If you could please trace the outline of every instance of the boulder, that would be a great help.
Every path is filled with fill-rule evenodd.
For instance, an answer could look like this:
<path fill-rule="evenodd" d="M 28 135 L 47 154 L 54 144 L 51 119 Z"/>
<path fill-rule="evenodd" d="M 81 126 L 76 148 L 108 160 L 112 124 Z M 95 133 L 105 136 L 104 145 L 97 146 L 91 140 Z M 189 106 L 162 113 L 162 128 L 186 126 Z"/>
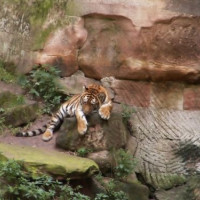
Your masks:
<path fill-rule="evenodd" d="M 125 183 L 127 182 L 115 181 L 113 187 L 114 185 L 113 190 L 116 191 L 123 191 L 127 196 L 129 200 L 148 200 L 149 194 L 149 190 L 147 186 L 143 185 L 139 182 Z M 104 192 L 105 192 L 106 187 L 107 189 L 109 188 L 108 185 L 110 181 L 113 181 L 113 179 L 106 177 L 101 177 L 103 178 L 99 181 L 98 179 L 94 178 L 91 180 L 93 181 L 92 188 L 95 193 L 96 194 Z"/>
<path fill-rule="evenodd" d="M 184 81 L 192 83 L 200 82 L 199 53 L 198 36 L 199 30 L 199 22 L 198 18 L 188 17 L 184 17 L 162 20 L 148 28 L 141 27 L 139 28 L 128 18 L 124 16 L 112 15 L 104 15 L 91 14 L 84 16 L 85 26 L 88 32 L 88 37 L 84 45 L 80 50 L 78 58 L 80 69 L 84 72 L 86 76 L 98 79 L 108 76 L 113 76 L 119 79 L 154 81 Z M 184 43 L 181 41 L 188 41 Z"/>
<path fill-rule="evenodd" d="M 1 143 L 0 146 L 0 161 L 7 159 L 13 159 L 17 161 L 23 162 L 25 168 L 29 171 L 34 175 L 41 173 L 46 173 L 58 177 L 76 179 L 84 178 L 89 177 L 98 172 L 98 168 L 97 164 L 93 161 L 89 159 L 72 156 L 65 153 L 53 151 L 47 151 L 34 148 L 31 147 L 5 144 Z"/>
<path fill-rule="evenodd" d="M 176 187 L 169 190 L 160 190 L 156 192 L 155 193 L 156 199 L 161 200 L 184 200 L 184 199 L 186 200 L 186 198 L 183 197 L 185 197 L 186 187 L 185 185 L 177 187 Z"/>
<path fill-rule="evenodd" d="M 73 22 L 69 25 L 58 29 L 51 34 L 47 40 L 42 50 L 38 52 L 37 57 L 35 61 L 38 64 L 48 64 L 56 66 L 61 70 L 61 76 L 69 76 L 71 75 L 78 70 L 77 55 L 78 57 L 78 50 L 83 44 L 87 37 L 87 32 L 84 28 L 84 23 L 83 19 L 77 17 L 73 17 Z"/>
<path fill-rule="evenodd" d="M 2 109 L 0 115 L 1 118 L 2 117 L 4 125 L 11 125 L 14 127 L 15 127 L 26 124 L 35 119 L 36 119 L 37 115 L 38 115 L 37 112 L 39 110 L 39 106 L 38 103 L 29 100 L 24 97 L 24 96 L 11 93 L 10 91 L 4 91 L 0 93 L 0 108 Z"/>
<path fill-rule="evenodd" d="M 120 69 L 125 59 L 126 58 L 132 56 L 137 42 L 137 32 L 136 27 L 132 24 L 131 20 L 125 17 L 119 16 L 108 16 L 100 15 L 93 14 L 84 16 L 85 27 L 88 32 L 88 36 L 86 41 L 82 47 L 79 52 L 78 60 L 80 68 L 84 73 L 87 77 L 91 77 L 96 79 L 100 79 L 106 77 L 113 76 L 117 78 L 124 78 L 132 72 L 125 69 Z M 135 38 L 134 40 L 131 38 Z"/>
<path fill-rule="evenodd" d="M 191 144 L 190 147 L 196 146 L 197 150 L 200 145 L 199 125 L 200 117 L 199 119 L 200 114 L 199 111 L 181 111 L 177 110 L 155 109 L 140 109 L 138 108 L 135 114 L 131 116 L 132 132 L 137 141 L 137 148 L 135 153 L 135 157 L 138 162 L 137 167 L 137 172 L 141 173 L 142 177 L 144 178 L 145 182 L 151 185 L 155 188 L 169 189 L 175 186 L 181 185 L 186 182 L 186 171 L 189 170 L 189 164 L 180 156 L 175 152 L 178 152 L 182 144 Z M 190 152 L 193 152 L 192 148 Z M 188 151 L 191 149 L 187 149 Z"/>
<path fill-rule="evenodd" d="M 74 74 L 69 77 L 64 77 L 60 79 L 58 79 L 59 83 L 61 84 L 63 93 L 70 95 L 79 94 L 83 92 L 83 86 L 86 85 L 86 86 L 90 84 L 96 84 L 101 85 L 106 88 L 111 99 L 113 99 L 115 95 L 113 90 L 111 88 L 111 84 L 113 80 L 116 80 L 112 77 L 105 77 L 99 81 L 96 80 L 91 78 L 85 77 L 84 73 L 82 71 L 78 70 L 78 71 L 74 73 Z"/>
<path fill-rule="evenodd" d="M 37 111 L 39 110 L 39 107 L 37 103 L 30 103 L 32 104 L 22 105 L 18 106 L 11 109 L 9 109 L 9 111 L 4 114 L 1 115 L 2 119 L 3 117 L 5 121 L 3 122 L 7 125 L 13 125 L 11 126 L 15 127 L 26 124 L 36 119 L 38 115 Z"/>
<path fill-rule="evenodd" d="M 112 113 L 110 118 L 108 121 L 101 119 L 97 113 L 95 113 L 89 116 L 88 117 L 88 128 L 87 132 L 84 136 L 80 136 L 80 135 L 77 131 L 77 123 L 75 118 L 70 118 L 65 120 L 64 123 L 58 133 L 56 140 L 56 146 L 64 149 L 69 150 L 75 151 L 82 147 L 84 147 L 90 149 L 94 151 L 98 151 L 116 149 L 123 147 L 124 147 L 127 141 L 128 137 L 128 132 L 123 122 L 122 117 L 120 113 Z"/>
<path fill-rule="evenodd" d="M 121 184 L 120 182 L 118 186 L 117 184 L 117 189 L 120 190 L 124 191 L 127 195 L 129 200 L 148 200 L 149 194 L 149 190 L 147 186 L 140 184 L 142 183 L 137 182 L 127 183 L 121 182 Z"/>
<path fill-rule="evenodd" d="M 103 151 L 96 152 L 90 153 L 88 154 L 87 157 L 88 158 L 95 161 L 98 165 L 100 169 L 101 172 L 104 173 L 109 172 L 113 167 L 113 157 L 109 151 L 105 150 Z"/>
<path fill-rule="evenodd" d="M 63 92 L 68 95 L 72 95 L 79 94 L 83 92 L 83 86 L 86 85 L 86 86 L 90 84 L 100 84 L 100 82 L 90 78 L 85 77 L 84 73 L 82 71 L 78 70 L 78 71 L 74 73 L 74 74 L 69 77 L 66 77 L 59 79 L 58 80 L 61 85 L 63 89 Z"/>

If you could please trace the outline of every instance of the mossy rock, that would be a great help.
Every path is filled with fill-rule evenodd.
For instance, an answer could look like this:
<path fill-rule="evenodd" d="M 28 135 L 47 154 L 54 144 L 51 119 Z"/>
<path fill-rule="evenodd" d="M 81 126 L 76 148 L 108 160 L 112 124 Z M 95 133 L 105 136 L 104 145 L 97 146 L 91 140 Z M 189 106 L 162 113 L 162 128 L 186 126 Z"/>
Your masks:
<path fill-rule="evenodd" d="M 12 108 L 16 106 L 24 104 L 25 100 L 24 100 L 23 96 L 19 95 L 16 95 L 8 91 L 0 93 L 0 108 L 2 108 L 6 110 L 9 110 L 7 109 Z"/>
<path fill-rule="evenodd" d="M 73 179 L 77 179 L 89 177 L 98 172 L 98 165 L 93 161 L 89 159 L 68 155 L 62 152 L 50 151 L 41 150 L 30 147 L 20 146 L 15 146 L 7 144 L 0 144 L 0 162 L 5 161 L 5 159 L 13 159 L 23 163 L 25 167 L 33 176 L 38 174 L 43 173 L 49 174 L 55 177 L 69 178 Z"/>
<path fill-rule="evenodd" d="M 152 171 L 150 175 L 150 172 L 148 176 L 147 176 L 145 181 L 149 184 L 151 184 L 154 188 L 161 189 L 169 189 L 175 187 L 173 186 L 178 186 L 182 185 L 186 183 L 186 176 L 184 174 L 166 173 L 158 173 L 160 172 L 153 173 Z M 154 181 L 154 182 L 152 181 L 153 179 Z"/>
<path fill-rule="evenodd" d="M 169 190 L 160 190 L 156 191 L 156 194 L 155 192 L 156 199 L 161 200 L 184 200 L 188 199 L 186 197 L 187 186 L 186 185 L 182 185 L 184 186 L 175 187 Z M 189 197 L 188 200 L 190 199 Z"/>
<path fill-rule="evenodd" d="M 149 190 L 147 186 L 143 185 L 142 184 L 138 182 L 128 183 L 121 182 L 117 185 L 117 189 L 120 191 L 121 190 L 127 194 L 129 200 L 149 200 Z"/>
<path fill-rule="evenodd" d="M 116 183 L 115 181 L 113 186 L 114 191 L 123 191 L 127 196 L 129 200 L 149 200 L 149 190 L 147 186 L 143 185 L 139 182 L 126 183 L 126 182 L 117 181 Z M 113 179 L 105 177 L 103 177 L 101 181 L 95 178 L 92 179 L 91 189 L 95 194 L 100 193 L 104 193 L 107 186 L 110 181 L 113 181 Z"/>
<path fill-rule="evenodd" d="M 125 146 L 127 142 L 129 134 L 123 121 L 122 117 L 120 113 L 112 113 L 109 120 L 105 120 L 101 119 L 98 113 L 94 113 L 87 117 L 88 124 L 88 128 L 87 133 L 83 136 L 80 135 L 77 130 L 77 122 L 75 118 L 69 118 L 65 120 L 58 133 L 56 140 L 56 145 L 61 148 L 68 150 L 77 151 L 79 148 L 84 147 L 87 149 L 90 149 L 94 151 L 108 150 L 121 148 Z"/>
<path fill-rule="evenodd" d="M 29 123 L 29 122 L 34 120 L 37 116 L 37 112 L 39 108 L 39 105 L 35 102 L 29 102 L 21 95 L 17 95 L 12 93 L 8 91 L 0 93 L 0 107 L 1 109 L 0 118 L 2 118 L 5 125 L 11 125 L 14 127 Z"/>
<path fill-rule="evenodd" d="M 2 118 L 4 118 L 4 124 L 7 125 L 12 125 L 14 127 L 20 126 L 21 125 L 26 124 L 34 120 L 37 116 L 37 112 L 39 108 L 38 104 L 36 103 L 31 103 L 33 104 L 21 105 L 20 105 L 11 109 L 4 114 L 1 115 Z"/>

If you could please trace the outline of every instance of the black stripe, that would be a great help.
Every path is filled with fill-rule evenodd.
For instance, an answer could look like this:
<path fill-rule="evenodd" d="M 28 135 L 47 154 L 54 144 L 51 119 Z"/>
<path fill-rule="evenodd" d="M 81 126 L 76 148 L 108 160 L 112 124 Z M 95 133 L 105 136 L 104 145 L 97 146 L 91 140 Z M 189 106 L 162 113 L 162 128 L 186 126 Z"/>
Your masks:
<path fill-rule="evenodd" d="M 35 135 L 36 137 L 36 131 L 32 131 L 34 137 Z"/>
<path fill-rule="evenodd" d="M 63 119 L 58 115 L 60 114 L 56 113 L 57 118 L 61 121 Z M 62 115 L 61 114 L 61 116 L 62 116 Z"/>

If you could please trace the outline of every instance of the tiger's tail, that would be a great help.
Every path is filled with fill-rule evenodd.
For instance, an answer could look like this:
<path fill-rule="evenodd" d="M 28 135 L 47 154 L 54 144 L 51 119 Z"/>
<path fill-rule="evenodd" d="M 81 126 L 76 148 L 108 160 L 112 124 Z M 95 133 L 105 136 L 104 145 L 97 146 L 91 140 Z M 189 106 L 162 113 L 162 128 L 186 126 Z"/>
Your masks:
<path fill-rule="evenodd" d="M 15 133 L 17 134 L 14 136 L 19 137 L 30 137 L 40 135 L 44 133 L 47 127 L 47 125 L 44 125 L 43 127 L 32 131 L 22 132 Z"/>

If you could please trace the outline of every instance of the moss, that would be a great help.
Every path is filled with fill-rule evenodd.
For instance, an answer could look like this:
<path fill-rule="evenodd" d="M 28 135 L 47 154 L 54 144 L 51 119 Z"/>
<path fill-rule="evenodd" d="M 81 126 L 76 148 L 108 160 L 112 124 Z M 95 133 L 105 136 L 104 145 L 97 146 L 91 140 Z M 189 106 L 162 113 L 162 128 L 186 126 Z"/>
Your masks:
<path fill-rule="evenodd" d="M 13 94 L 8 91 L 1 93 L 0 96 L 0 108 L 2 108 L 6 111 L 8 111 L 8 110 L 13 108 L 14 107 L 21 105 L 23 105 L 25 102 L 25 100 L 23 96 L 21 95 L 17 95 Z"/>
<path fill-rule="evenodd" d="M 46 40 L 50 33 L 59 27 L 63 25 L 61 24 L 63 23 L 67 24 L 72 22 L 70 18 L 67 17 L 68 15 L 77 16 L 78 14 L 77 4 L 72 0 L 67 1 L 53 0 L 39 0 L 35 1 L 25 0 L 9 0 L 3 2 L 3 6 L 1 7 L 10 7 L 12 11 L 18 10 L 17 14 L 19 19 L 23 19 L 23 21 L 30 25 L 30 35 L 32 39 L 30 42 L 31 43 L 30 47 L 34 50 L 42 49 Z M 59 16 L 64 16 L 65 20 L 57 18 L 57 12 Z M 44 25 L 47 19 L 47 17 L 53 18 L 54 20 L 50 20 Z M 55 13 L 56 18 L 55 19 L 53 17 Z"/>
<path fill-rule="evenodd" d="M 0 60 L 0 81 L 3 81 L 7 83 L 15 83 L 17 78 L 16 77 L 14 74 L 16 67 L 15 65 L 11 63 L 7 63 L 2 60 Z"/>
<path fill-rule="evenodd" d="M 163 173 L 157 174 L 159 173 L 151 173 L 151 177 L 153 178 L 153 186 L 156 188 L 165 189 L 169 189 L 175 186 L 183 185 L 186 181 L 186 177 L 185 176 L 181 174 Z M 152 182 L 149 180 L 147 180 L 147 182 Z"/>
<path fill-rule="evenodd" d="M 52 31 L 55 30 L 55 26 L 52 25 L 47 28 L 39 32 L 35 38 L 34 44 L 33 45 L 33 49 L 35 50 L 43 48 L 44 45 L 46 40 Z"/>
<path fill-rule="evenodd" d="M 0 67 L 4 68 L 6 71 L 12 75 L 15 75 L 16 69 L 16 65 L 12 62 L 6 62 L 0 59 Z"/>
<path fill-rule="evenodd" d="M 21 125 L 26 124 L 35 119 L 36 119 L 37 115 L 37 110 L 39 110 L 39 108 L 38 104 L 34 103 L 36 104 L 25 105 L 21 105 L 11 108 L 4 114 L 1 116 L 5 119 L 4 124 L 8 125 L 12 125 L 14 127 L 20 126 Z"/>
<path fill-rule="evenodd" d="M 72 16 L 78 16 L 79 14 L 79 8 L 77 2 L 76 4 L 74 0 L 68 0 L 68 2 L 66 8 L 66 14 Z"/>
<path fill-rule="evenodd" d="M 120 183 L 119 181 L 119 184 L 117 186 L 118 191 L 122 190 L 123 191 L 127 194 L 129 199 L 133 199 L 148 200 L 149 192 L 148 188 L 146 186 L 139 183 L 133 182 L 135 183 L 126 183 L 122 182 Z"/>
<path fill-rule="evenodd" d="M 71 178 L 80 178 L 87 177 L 92 175 L 98 171 L 98 167 L 96 163 L 94 161 L 84 158 L 77 157 L 65 154 L 66 153 L 58 152 L 51 152 L 43 150 L 41 150 L 25 146 L 16 146 L 5 144 L 0 144 L 0 152 L 2 152 L 2 156 L 0 156 L 0 160 L 5 158 L 9 159 L 13 159 L 17 161 L 23 161 L 24 165 L 32 174 L 43 173 L 48 173 L 57 176 L 62 176 L 66 178 L 70 177 Z"/>

